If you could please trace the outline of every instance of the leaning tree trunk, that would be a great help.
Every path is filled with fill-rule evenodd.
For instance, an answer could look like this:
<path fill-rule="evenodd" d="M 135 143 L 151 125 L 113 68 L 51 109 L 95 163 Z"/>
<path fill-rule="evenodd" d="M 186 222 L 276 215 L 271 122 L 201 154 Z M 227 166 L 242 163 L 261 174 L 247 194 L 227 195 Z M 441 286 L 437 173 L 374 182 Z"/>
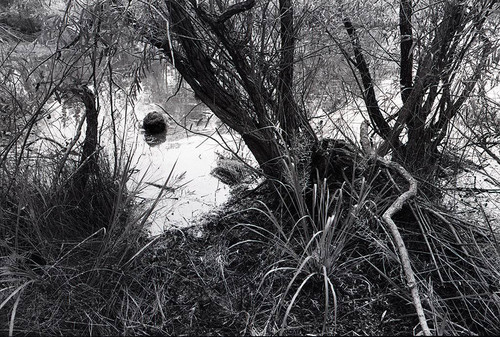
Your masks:
<path fill-rule="evenodd" d="M 239 14 L 253 10 L 256 0 L 241 1 L 225 8 L 218 4 L 219 14 L 212 10 L 216 7 L 187 1 L 166 0 L 164 10 L 169 17 L 158 17 L 157 27 L 163 27 L 152 32 L 151 25 L 142 24 L 132 15 L 128 15 L 132 22 L 149 42 L 163 52 L 191 87 L 195 93 L 212 111 L 221 121 L 241 135 L 243 140 L 265 174 L 272 178 L 281 179 L 286 171 L 283 165 L 283 161 L 298 142 L 308 139 L 312 145 L 316 137 L 303 112 L 295 100 L 293 90 L 293 82 L 295 39 L 296 30 L 294 26 L 292 6 L 291 0 L 281 0 L 276 13 L 279 17 L 280 27 L 272 33 L 254 23 L 249 15 L 245 20 Z M 251 44 L 267 46 L 258 40 L 268 41 L 269 37 L 273 39 L 276 56 L 265 60 L 267 50 L 256 52 L 247 46 Z M 169 30 L 166 35 L 163 24 L 168 24 Z"/>
<path fill-rule="evenodd" d="M 74 94 L 80 98 L 84 104 L 85 108 L 86 133 L 79 162 L 79 167 L 77 172 L 75 175 L 75 183 L 80 189 L 84 189 L 91 175 L 98 173 L 97 153 L 98 139 L 98 111 L 95 94 L 87 87 L 77 88 L 71 90 Z"/>

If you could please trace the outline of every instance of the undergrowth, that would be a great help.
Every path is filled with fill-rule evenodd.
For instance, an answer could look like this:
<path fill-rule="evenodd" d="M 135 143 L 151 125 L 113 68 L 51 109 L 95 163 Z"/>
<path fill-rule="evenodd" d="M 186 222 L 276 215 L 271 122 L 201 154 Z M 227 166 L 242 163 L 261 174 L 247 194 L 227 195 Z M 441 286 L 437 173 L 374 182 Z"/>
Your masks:
<path fill-rule="evenodd" d="M 288 163 L 287 183 L 270 181 L 254 190 L 235 195 L 218 214 L 204 219 L 202 236 L 191 235 L 189 229 L 168 231 L 157 237 L 147 237 L 144 227 L 155 206 L 138 205 L 126 185 L 131 169 L 128 159 L 119 175 L 113 176 L 106 161 L 100 161 L 99 173 L 90 177 L 83 192 L 74 188 L 72 178 L 78 167 L 69 165 L 54 184 L 54 167 L 35 162 L 17 171 L 22 180 L 2 174 L 0 261 L 0 298 L 1 332 L 14 334 L 87 335 L 129 335 L 144 334 L 167 335 L 226 335 L 230 334 L 275 335 L 334 334 L 396 335 L 419 334 L 420 330 L 395 244 L 382 218 L 383 213 L 408 186 L 397 173 L 360 157 L 353 160 L 356 167 L 343 183 L 331 185 L 328 179 L 317 174 L 311 185 Z M 500 332 L 499 253 L 494 233 L 436 206 L 436 200 L 428 200 L 422 193 L 394 217 L 409 251 L 429 326 L 435 335 L 494 334 Z"/>
<path fill-rule="evenodd" d="M 130 156 L 124 156 L 123 171 L 114 176 L 109 169 L 110 163 L 103 159 L 99 160 L 99 170 L 88 177 L 84 187 L 78 178 L 78 164 L 68 161 L 61 173 L 57 171 L 57 161 L 31 157 L 19 162 L 17 168 L 6 162 L 0 183 L 1 193 L 0 233 L 0 282 L 2 286 L 0 293 L 0 331 L 26 335 L 32 333 L 66 335 L 111 335 L 122 334 L 137 323 L 135 319 L 143 319 L 142 308 L 137 306 L 144 300 L 141 291 L 150 291 L 143 279 L 137 279 L 143 273 L 148 273 L 148 266 L 138 267 L 135 260 L 151 243 L 147 237 L 145 226 L 152 209 L 136 203 L 135 192 L 127 190 L 127 182 L 132 171 Z M 8 175 L 7 166 L 17 175 Z"/>

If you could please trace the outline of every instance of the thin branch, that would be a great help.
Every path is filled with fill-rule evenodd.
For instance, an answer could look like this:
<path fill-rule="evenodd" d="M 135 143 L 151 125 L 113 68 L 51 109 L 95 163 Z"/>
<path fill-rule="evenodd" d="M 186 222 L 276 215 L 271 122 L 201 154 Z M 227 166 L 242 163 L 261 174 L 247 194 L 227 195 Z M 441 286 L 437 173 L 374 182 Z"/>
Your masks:
<path fill-rule="evenodd" d="M 384 213 L 382 218 L 388 226 L 397 247 L 401 263 L 406 277 L 407 285 L 411 292 L 414 306 L 424 335 L 428 337 L 432 335 L 428 326 L 421 300 L 414 272 L 412 268 L 408 252 L 399 230 L 392 218 L 402 207 L 406 202 L 417 194 L 417 182 L 413 176 L 401 165 L 379 156 L 377 156 L 376 151 L 368 145 L 368 125 L 367 121 L 363 121 L 360 130 L 360 135 L 361 143 L 365 152 L 387 167 L 395 170 L 403 176 L 410 184 L 409 189 L 398 197 Z"/>

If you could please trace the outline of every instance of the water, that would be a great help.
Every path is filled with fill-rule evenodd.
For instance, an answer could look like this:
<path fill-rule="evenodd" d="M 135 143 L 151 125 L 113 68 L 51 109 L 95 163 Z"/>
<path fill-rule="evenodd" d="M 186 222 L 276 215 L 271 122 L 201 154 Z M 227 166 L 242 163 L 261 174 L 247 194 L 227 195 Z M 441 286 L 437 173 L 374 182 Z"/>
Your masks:
<path fill-rule="evenodd" d="M 154 201 L 172 170 L 172 176 L 166 184 L 168 188 L 157 207 L 157 212 L 153 213 L 151 231 L 153 235 L 160 233 L 165 229 L 176 227 L 184 227 L 193 225 L 198 217 L 204 213 L 222 204 L 227 198 L 229 194 L 229 187 L 223 184 L 209 173 L 216 166 L 218 154 L 224 151 L 217 141 L 200 134 L 193 134 L 172 122 L 168 126 L 165 142 L 152 146 L 145 139 L 144 131 L 138 129 L 138 134 L 133 160 L 137 171 L 134 175 L 129 188 L 134 189 L 142 179 L 142 188 L 138 197 Z M 216 119 L 207 113 L 205 119 L 211 118 L 201 126 L 192 127 L 192 131 L 209 135 L 217 126 Z M 137 116 L 140 121 L 154 106 L 139 104 L 136 109 Z M 229 136 L 225 134 L 226 141 L 229 141 Z"/>
<path fill-rule="evenodd" d="M 160 234 L 164 229 L 195 225 L 200 215 L 220 205 L 228 198 L 229 188 L 210 175 L 210 171 L 216 166 L 217 154 L 225 152 L 215 139 L 206 138 L 222 125 L 219 120 L 204 106 L 196 99 L 190 90 L 182 85 L 178 88 L 179 81 L 174 72 L 166 68 L 155 71 L 143 83 L 144 90 L 137 99 L 135 106 L 126 118 L 128 122 L 128 127 L 120 126 L 119 134 L 124 131 L 125 142 L 133 151 L 133 164 L 136 170 L 128 187 L 132 190 L 140 187 L 139 200 L 153 201 L 172 170 L 172 176 L 165 186 L 168 187 L 151 218 L 151 231 L 153 235 Z M 316 106 L 318 121 L 314 126 L 320 136 L 338 138 L 346 137 L 359 141 L 359 126 L 362 120 L 367 117 L 360 100 L 343 108 L 329 118 L 321 118 L 322 108 Z M 146 140 L 140 125 L 147 113 L 154 110 L 162 112 L 162 108 L 170 114 L 167 133 L 161 143 L 153 145 Z M 44 129 L 50 131 L 48 137 L 65 144 L 75 135 L 78 116 L 72 116 L 73 122 L 61 123 L 65 113 L 61 108 L 54 108 L 54 117 Z M 482 188 L 494 188 L 498 185 L 489 181 L 488 177 L 469 172 L 458 176 L 451 186 Z M 397 94 L 397 85 L 389 81 L 383 81 L 377 93 L 384 98 L 384 111 L 393 111 L 401 104 Z M 486 194 L 478 199 L 482 206 L 493 219 L 498 219 L 500 206 L 495 198 Z M 500 167 L 493 162 L 488 162 L 486 166 L 487 175 L 499 178 Z M 101 141 L 108 153 L 113 147 L 110 139 Z M 233 138 L 223 131 L 221 137 L 228 142 L 232 142 Z M 109 116 L 104 106 L 101 110 L 101 116 Z M 460 196 L 453 195 L 452 200 L 461 200 Z"/>
<path fill-rule="evenodd" d="M 482 169 L 474 170 L 466 170 L 456 175 L 452 175 L 453 179 L 442 179 L 440 183 L 445 192 L 443 203 L 458 213 L 463 213 L 467 218 L 476 222 L 482 222 L 486 216 L 492 226 L 500 230 L 500 198 L 498 198 L 500 181 L 500 164 L 487 155 L 479 146 L 470 144 L 471 137 L 462 119 L 458 118 L 450 126 L 450 132 L 447 146 L 454 146 L 459 155 L 476 163 Z M 361 98 L 357 98 L 348 104 L 338 109 L 335 113 L 326 118 L 325 112 L 320 106 L 316 111 L 316 118 L 313 125 L 320 136 L 335 138 L 347 138 L 354 141 L 359 142 L 360 128 L 362 121 L 369 119 L 364 103 Z M 402 105 L 399 93 L 399 83 L 388 79 L 381 81 L 379 86 L 375 89 L 382 111 L 394 114 Z M 500 102 L 500 85 L 488 89 L 488 96 L 492 101 Z M 373 136 L 372 140 L 377 147 L 383 142 L 378 136 Z M 500 113 L 496 111 L 496 118 L 489 116 L 492 123 L 500 121 Z M 492 191 L 489 193 L 472 193 L 473 190 Z M 497 149 L 491 148 L 493 152 L 498 153 Z M 405 130 L 401 135 L 405 137 Z"/>
<path fill-rule="evenodd" d="M 221 205 L 229 197 L 229 188 L 209 173 L 217 164 L 218 154 L 224 153 L 224 148 L 217 142 L 222 140 L 229 144 L 235 140 L 226 132 L 218 119 L 202 104 L 197 100 L 189 89 L 185 87 L 177 88 L 178 80 L 173 72 L 168 70 L 155 72 L 143 82 L 143 90 L 137 98 L 134 106 L 128 106 L 116 112 L 117 130 L 118 137 L 124 140 L 127 151 L 132 153 L 133 174 L 127 186 L 130 191 L 137 191 L 138 201 L 146 201 L 146 205 L 150 205 L 156 199 L 168 177 L 163 194 L 151 217 L 151 235 L 157 235 L 168 229 L 195 225 L 200 215 Z M 49 107 L 50 119 L 44 119 L 39 125 L 38 135 L 55 141 L 63 145 L 68 145 L 77 132 L 79 122 L 84 110 L 54 103 Z M 141 127 L 143 118 L 151 111 L 162 111 L 162 107 L 169 115 L 167 133 L 157 139 L 156 145 L 151 143 Z M 102 128 L 100 144 L 107 154 L 112 154 L 114 149 L 109 109 L 104 97 L 101 101 L 100 118 L 99 124 Z M 84 139 L 85 132 L 84 126 L 79 141 Z M 54 146 L 53 142 L 47 142 L 46 153 L 50 146 Z M 220 130 L 218 134 L 214 136 L 214 130 Z M 177 95 L 171 96 L 174 91 Z"/>

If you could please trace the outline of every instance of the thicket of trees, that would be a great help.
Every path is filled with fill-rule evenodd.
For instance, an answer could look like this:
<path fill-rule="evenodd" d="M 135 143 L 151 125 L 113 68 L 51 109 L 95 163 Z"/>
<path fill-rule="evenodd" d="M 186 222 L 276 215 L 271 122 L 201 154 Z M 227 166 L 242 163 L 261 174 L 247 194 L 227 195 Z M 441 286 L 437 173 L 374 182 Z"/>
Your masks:
<path fill-rule="evenodd" d="M 358 2 L 338 3 L 278 1 L 157 1 L 141 2 L 99 1 L 84 9 L 71 2 L 65 6 L 67 16 L 60 20 L 56 14 L 46 14 L 49 23 L 58 27 L 59 32 L 44 37 L 44 41 L 56 41 L 55 45 L 46 50 L 48 58 L 29 75 L 25 89 L 39 96 L 41 100 L 67 95 L 73 90 L 73 96 L 90 86 L 109 93 L 126 90 L 122 78 L 137 85 L 148 64 L 158 51 L 175 67 L 201 100 L 229 127 L 239 133 L 265 173 L 274 178 L 283 175 L 282 159 L 300 154 L 295 160 L 308 166 L 319 140 L 311 122 L 314 112 L 307 103 L 328 93 L 330 102 L 344 101 L 345 91 L 362 98 L 371 130 L 381 142 L 376 149 L 378 154 L 392 153 L 394 159 L 415 173 L 429 178 L 439 166 L 439 158 L 445 150 L 441 145 L 460 116 L 470 118 L 470 100 L 481 101 L 480 108 L 486 112 L 495 108 L 487 91 L 496 86 L 495 71 L 498 65 L 498 13 L 496 1 L 428 1 Z M 40 14 L 34 15 L 34 5 L 27 2 L 21 6 L 27 16 L 23 20 L 9 12 L 0 18 L 5 25 L 26 36 L 35 36 L 42 28 Z M 386 99 L 387 86 L 378 94 L 382 80 L 399 81 L 400 88 L 390 88 L 400 96 Z M 494 130 L 479 142 L 489 149 L 496 143 Z M 133 67 L 126 68 L 124 56 Z"/>
<path fill-rule="evenodd" d="M 294 75 L 305 61 L 313 65 L 315 60 L 330 57 L 332 48 L 345 57 L 342 66 L 351 67 L 369 118 L 371 129 L 384 141 L 377 150 L 382 155 L 390 151 L 395 159 L 416 173 L 423 171 L 430 172 L 436 169 L 441 151 L 440 145 L 449 133 L 452 123 L 462 111 L 469 98 L 478 93 L 478 81 L 486 82 L 497 66 L 498 22 L 497 1 L 468 2 L 464 1 L 397 1 L 386 3 L 351 2 L 334 4 L 284 1 L 250 1 L 222 1 L 167 1 L 132 4 L 122 8 L 123 12 L 141 33 L 143 38 L 163 52 L 201 99 L 221 120 L 240 134 L 266 173 L 275 176 L 281 168 L 274 167 L 289 149 L 309 147 L 318 140 L 310 125 L 311 113 L 303 103 L 304 91 L 298 93 L 299 81 L 307 80 Z M 375 91 L 377 84 L 370 63 L 396 69 L 400 87 L 400 103 L 392 105 L 392 111 L 383 110 Z M 307 82 L 312 88 L 316 80 L 313 75 Z M 331 62 L 321 66 L 337 66 Z"/>

